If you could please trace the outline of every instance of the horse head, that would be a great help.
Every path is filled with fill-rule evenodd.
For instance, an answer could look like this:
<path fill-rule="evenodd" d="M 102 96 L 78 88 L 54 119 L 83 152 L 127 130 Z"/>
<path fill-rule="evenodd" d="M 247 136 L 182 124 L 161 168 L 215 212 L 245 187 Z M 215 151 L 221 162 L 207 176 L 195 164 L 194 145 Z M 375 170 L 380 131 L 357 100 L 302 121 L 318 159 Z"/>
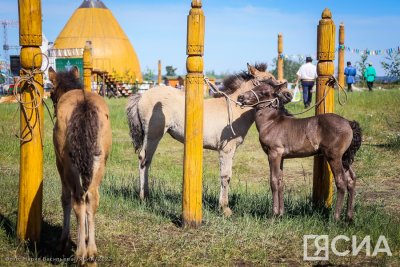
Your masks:
<path fill-rule="evenodd" d="M 256 64 L 253 66 L 247 63 L 247 71 L 239 72 L 241 73 L 231 75 L 226 78 L 223 83 L 223 87 L 221 91 L 228 95 L 232 95 L 234 97 L 238 95 L 251 89 L 267 80 L 271 79 L 275 80 L 273 75 L 267 71 L 267 64 L 262 63 Z M 215 94 L 214 93 L 214 97 L 221 97 L 225 95 L 219 93 Z"/>
<path fill-rule="evenodd" d="M 56 105 L 63 94 L 71 90 L 76 89 L 83 89 L 82 85 L 80 81 L 78 68 L 75 65 L 70 71 L 57 73 L 51 66 L 48 71 L 49 79 L 53 85 L 53 88 L 50 93 L 52 101 L 54 106 Z"/>
<path fill-rule="evenodd" d="M 258 85 L 262 82 L 271 79 L 275 80 L 275 78 L 271 73 L 267 72 L 267 65 L 265 64 L 258 64 L 255 66 L 253 66 L 248 63 L 247 62 L 248 73 L 252 76 L 252 80 L 254 85 Z"/>
<path fill-rule="evenodd" d="M 278 81 L 271 77 L 271 78 L 261 81 L 262 83 L 250 90 L 243 93 L 238 96 L 237 100 L 241 105 L 246 106 L 254 106 L 260 103 L 264 103 L 268 102 L 272 103 L 277 100 L 283 105 L 288 103 L 292 100 L 292 96 L 291 92 L 287 88 L 287 81 Z"/>

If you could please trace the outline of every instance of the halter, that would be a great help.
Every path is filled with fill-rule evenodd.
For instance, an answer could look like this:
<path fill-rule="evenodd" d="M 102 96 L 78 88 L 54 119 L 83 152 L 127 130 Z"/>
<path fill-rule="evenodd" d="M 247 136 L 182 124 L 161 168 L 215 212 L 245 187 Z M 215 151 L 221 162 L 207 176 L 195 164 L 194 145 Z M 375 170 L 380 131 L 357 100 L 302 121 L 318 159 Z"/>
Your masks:
<path fill-rule="evenodd" d="M 279 98 L 276 97 L 272 99 L 264 100 L 260 100 L 258 96 L 254 90 L 252 89 L 248 90 L 251 91 L 253 93 L 257 100 L 257 102 L 253 104 L 240 104 L 241 108 L 248 107 L 253 107 L 263 103 L 270 103 L 264 107 L 268 107 L 277 108 L 279 107 Z"/>
<path fill-rule="evenodd" d="M 236 136 L 236 134 L 233 128 L 232 123 L 233 119 L 231 103 L 232 102 L 238 105 L 242 108 L 244 108 L 244 106 L 239 102 L 231 98 L 229 95 L 222 91 L 217 88 L 214 84 L 210 82 L 208 77 L 205 76 L 204 79 L 205 82 L 209 87 L 213 93 L 217 93 L 222 94 L 225 98 L 227 103 L 228 113 L 229 125 L 233 134 Z M 254 86 L 256 86 L 260 85 L 262 81 L 259 80 L 254 78 L 254 79 L 251 80 Z"/>

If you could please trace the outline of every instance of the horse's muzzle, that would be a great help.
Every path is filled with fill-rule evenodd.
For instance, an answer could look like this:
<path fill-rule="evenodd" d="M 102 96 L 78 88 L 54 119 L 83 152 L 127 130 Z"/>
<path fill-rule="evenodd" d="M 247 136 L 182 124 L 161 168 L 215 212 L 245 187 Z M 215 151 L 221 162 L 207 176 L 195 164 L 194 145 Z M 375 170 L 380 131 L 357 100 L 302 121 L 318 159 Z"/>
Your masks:
<path fill-rule="evenodd" d="M 243 103 L 245 99 L 245 98 L 242 94 L 238 96 L 237 101 L 237 103 L 238 101 L 240 106 L 241 106 L 245 103 Z"/>
<path fill-rule="evenodd" d="M 287 103 L 291 102 L 291 101 L 293 97 L 292 93 L 288 91 L 283 92 L 281 93 L 282 99 L 285 103 Z"/>

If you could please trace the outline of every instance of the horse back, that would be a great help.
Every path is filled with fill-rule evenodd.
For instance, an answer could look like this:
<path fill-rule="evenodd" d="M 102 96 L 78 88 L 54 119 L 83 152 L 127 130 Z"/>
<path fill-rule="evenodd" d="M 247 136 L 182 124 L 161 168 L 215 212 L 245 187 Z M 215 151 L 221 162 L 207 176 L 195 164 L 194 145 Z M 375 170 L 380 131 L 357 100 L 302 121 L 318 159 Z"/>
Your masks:
<path fill-rule="evenodd" d="M 72 90 L 64 94 L 60 99 L 57 105 L 57 119 L 53 133 L 53 140 L 56 153 L 57 161 L 64 165 L 64 168 L 76 169 L 87 182 L 82 182 L 84 189 L 90 184 L 94 168 L 100 162 L 105 163 L 111 148 L 111 131 L 109 111 L 108 107 L 103 98 L 96 94 L 89 92 L 85 92 L 86 97 L 84 97 L 82 89 Z"/>

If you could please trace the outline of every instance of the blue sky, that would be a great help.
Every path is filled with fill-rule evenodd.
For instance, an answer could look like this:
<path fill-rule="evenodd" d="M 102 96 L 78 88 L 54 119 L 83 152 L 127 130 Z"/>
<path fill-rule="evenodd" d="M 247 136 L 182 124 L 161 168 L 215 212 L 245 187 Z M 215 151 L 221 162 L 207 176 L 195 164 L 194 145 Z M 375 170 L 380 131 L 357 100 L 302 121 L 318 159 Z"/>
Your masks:
<path fill-rule="evenodd" d="M 352 48 L 377 50 L 379 49 L 396 48 L 400 46 L 400 2 L 396 0 L 373 1 L 315 0 L 300 1 L 290 0 L 232 0 L 228 1 L 218 0 L 203 0 L 203 7 L 206 17 L 205 53 L 205 70 L 219 72 L 234 72 L 244 69 L 247 62 L 267 62 L 272 69 L 272 59 L 277 55 L 277 35 L 280 31 L 284 37 L 284 54 L 293 55 L 316 55 L 316 28 L 323 9 L 327 6 L 332 12 L 334 21 L 338 29 L 340 22 L 344 22 L 346 31 L 346 45 Z M 179 74 L 186 73 L 185 65 L 186 59 L 186 18 L 192 1 L 174 0 L 141 0 L 102 0 L 111 10 L 130 39 L 138 55 L 141 65 L 142 71 L 148 68 L 157 70 L 157 60 L 161 59 L 164 65 L 173 65 Z M 43 32 L 50 41 L 54 40 L 76 8 L 81 4 L 82 0 L 42 0 Z M 0 0 L 0 19 L 18 19 L 17 0 Z M 383 57 L 370 55 L 369 59 L 377 68 L 378 75 L 385 75 L 379 64 Z M 18 29 L 9 29 L 9 43 L 13 45 L 18 44 Z M 345 60 L 354 62 L 359 60 L 360 55 L 347 52 Z M 0 39 L 3 43 L 2 33 Z"/>

